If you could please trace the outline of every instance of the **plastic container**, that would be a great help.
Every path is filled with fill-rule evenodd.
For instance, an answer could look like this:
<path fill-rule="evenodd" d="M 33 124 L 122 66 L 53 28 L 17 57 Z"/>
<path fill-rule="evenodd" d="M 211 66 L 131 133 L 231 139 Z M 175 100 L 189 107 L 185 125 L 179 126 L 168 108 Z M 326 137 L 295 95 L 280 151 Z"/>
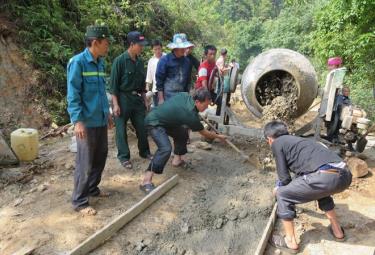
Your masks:
<path fill-rule="evenodd" d="M 26 128 L 21 128 L 16 130 L 11 133 L 11 147 L 20 161 L 31 161 L 35 159 L 38 155 L 39 149 L 39 141 L 38 132 L 36 129 Z"/>

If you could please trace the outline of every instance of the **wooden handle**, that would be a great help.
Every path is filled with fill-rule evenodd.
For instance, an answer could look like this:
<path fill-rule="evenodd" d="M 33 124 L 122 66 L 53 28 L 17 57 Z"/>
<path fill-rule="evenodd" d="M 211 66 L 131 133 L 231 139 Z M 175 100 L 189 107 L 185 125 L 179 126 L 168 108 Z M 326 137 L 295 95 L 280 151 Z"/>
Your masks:
<path fill-rule="evenodd" d="M 244 151 L 242 151 L 235 145 L 230 141 L 226 139 L 225 138 L 225 142 L 229 145 L 235 150 L 239 153 L 240 153 L 243 158 L 247 160 L 249 160 L 249 157 L 242 152 Z M 220 133 L 206 118 L 202 117 L 201 117 L 204 122 L 210 127 L 218 134 L 220 134 Z"/>

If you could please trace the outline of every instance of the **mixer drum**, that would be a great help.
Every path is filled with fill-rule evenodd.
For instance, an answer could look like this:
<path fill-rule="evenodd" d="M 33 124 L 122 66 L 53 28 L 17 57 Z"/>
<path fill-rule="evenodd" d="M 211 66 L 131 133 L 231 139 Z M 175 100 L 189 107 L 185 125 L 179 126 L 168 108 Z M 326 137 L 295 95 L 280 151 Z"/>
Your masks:
<path fill-rule="evenodd" d="M 297 100 L 296 102 L 297 108 L 291 115 L 295 118 L 300 116 L 306 112 L 316 97 L 318 92 L 318 84 L 315 69 L 306 57 L 299 53 L 288 49 L 272 49 L 257 56 L 247 67 L 242 75 L 241 92 L 244 101 L 247 107 L 256 117 L 261 118 L 263 109 L 266 103 L 259 98 L 261 98 L 260 91 L 265 91 L 270 79 L 275 80 L 275 77 L 282 79 L 286 77 L 293 79 L 296 86 L 297 94 Z"/>

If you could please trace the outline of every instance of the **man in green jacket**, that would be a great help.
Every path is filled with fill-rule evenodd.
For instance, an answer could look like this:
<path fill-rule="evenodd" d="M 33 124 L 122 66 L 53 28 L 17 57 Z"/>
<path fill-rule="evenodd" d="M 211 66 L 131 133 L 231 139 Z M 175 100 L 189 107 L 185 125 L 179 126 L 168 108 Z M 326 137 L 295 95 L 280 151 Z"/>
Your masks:
<path fill-rule="evenodd" d="M 187 143 L 188 135 L 184 126 L 185 125 L 194 132 L 198 132 L 207 139 L 219 139 L 225 142 L 226 136 L 205 130 L 200 120 L 199 113 L 205 111 L 211 102 L 211 95 L 209 91 L 205 89 L 198 89 L 192 97 L 187 92 L 181 92 L 172 97 L 157 107 L 148 114 L 145 121 L 148 131 L 158 148 L 147 169 L 142 183 L 139 188 L 146 193 L 151 192 L 155 187 L 152 181 L 153 174 L 162 174 L 165 166 L 170 157 L 172 150 L 172 146 L 169 139 L 169 136 L 173 138 L 174 146 L 174 156 L 171 165 L 178 166 L 185 164 L 185 155 L 187 152 Z"/>
<path fill-rule="evenodd" d="M 144 122 L 147 107 L 145 95 L 146 90 L 145 77 L 145 72 L 143 62 L 139 57 L 143 50 L 143 46 L 147 44 L 145 38 L 137 31 L 133 31 L 128 33 L 127 39 L 128 49 L 114 60 L 111 73 L 111 89 L 113 104 L 113 113 L 115 117 L 116 133 L 116 142 L 118 150 L 117 156 L 122 166 L 128 169 L 132 169 L 132 164 L 130 160 L 130 152 L 127 139 L 127 130 L 126 132 L 127 121 L 130 119 L 136 131 L 138 142 L 139 155 L 143 158 L 151 158 Z"/>

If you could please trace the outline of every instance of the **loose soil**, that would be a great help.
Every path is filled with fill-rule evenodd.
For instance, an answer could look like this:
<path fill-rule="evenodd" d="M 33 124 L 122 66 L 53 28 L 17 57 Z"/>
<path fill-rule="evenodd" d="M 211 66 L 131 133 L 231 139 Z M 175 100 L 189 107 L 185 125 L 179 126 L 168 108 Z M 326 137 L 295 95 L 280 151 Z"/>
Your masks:
<path fill-rule="evenodd" d="M 0 13 L 0 129 L 7 138 L 15 128 L 24 127 L 35 128 L 39 129 L 50 124 L 50 117 L 45 108 L 36 100 L 32 100 L 36 97 L 32 92 L 32 88 L 38 85 L 37 78 L 39 73 L 27 64 L 23 56 L 19 47 L 14 43 L 13 36 L 16 32 L 12 26 Z"/>
<path fill-rule="evenodd" d="M 271 190 L 275 176 L 272 170 L 256 168 L 252 163 L 244 163 L 239 155 L 224 144 L 214 143 L 211 150 L 202 150 L 195 147 L 199 140 L 199 136 L 193 135 L 190 150 L 194 151 L 188 154 L 192 166 L 187 169 L 173 168 L 169 163 L 164 174 L 155 178 L 157 185 L 176 173 L 181 176 L 180 183 L 120 231 L 91 254 L 251 254 L 255 249 L 268 218 L 273 202 Z M 112 131 L 108 137 L 110 150 L 101 185 L 102 188 L 113 193 L 110 198 L 93 199 L 91 203 L 98 211 L 98 215 L 93 217 L 84 217 L 72 210 L 70 202 L 73 182 L 74 154 L 69 152 L 70 137 L 48 139 L 42 144 L 39 158 L 33 162 L 16 168 L 0 169 L 0 254 L 10 254 L 26 246 L 36 247 L 34 254 L 61 254 L 73 248 L 104 225 L 139 201 L 144 196 L 138 186 L 148 162 L 138 157 L 135 137 L 130 135 L 129 139 L 133 156 L 134 170 L 130 171 L 122 168 L 116 158 L 116 150 Z M 259 149 L 253 144 L 237 139 L 235 141 L 247 154 L 256 153 Z M 151 141 L 153 152 L 155 147 Z"/>
<path fill-rule="evenodd" d="M 289 126 L 292 126 L 294 122 L 294 115 L 297 109 L 298 90 L 295 79 L 289 73 L 281 71 L 276 71 L 269 74 L 264 75 L 259 81 L 257 85 L 256 92 L 257 99 L 259 103 L 263 106 L 262 117 L 263 124 L 273 120 L 281 120 L 289 124 Z"/>

